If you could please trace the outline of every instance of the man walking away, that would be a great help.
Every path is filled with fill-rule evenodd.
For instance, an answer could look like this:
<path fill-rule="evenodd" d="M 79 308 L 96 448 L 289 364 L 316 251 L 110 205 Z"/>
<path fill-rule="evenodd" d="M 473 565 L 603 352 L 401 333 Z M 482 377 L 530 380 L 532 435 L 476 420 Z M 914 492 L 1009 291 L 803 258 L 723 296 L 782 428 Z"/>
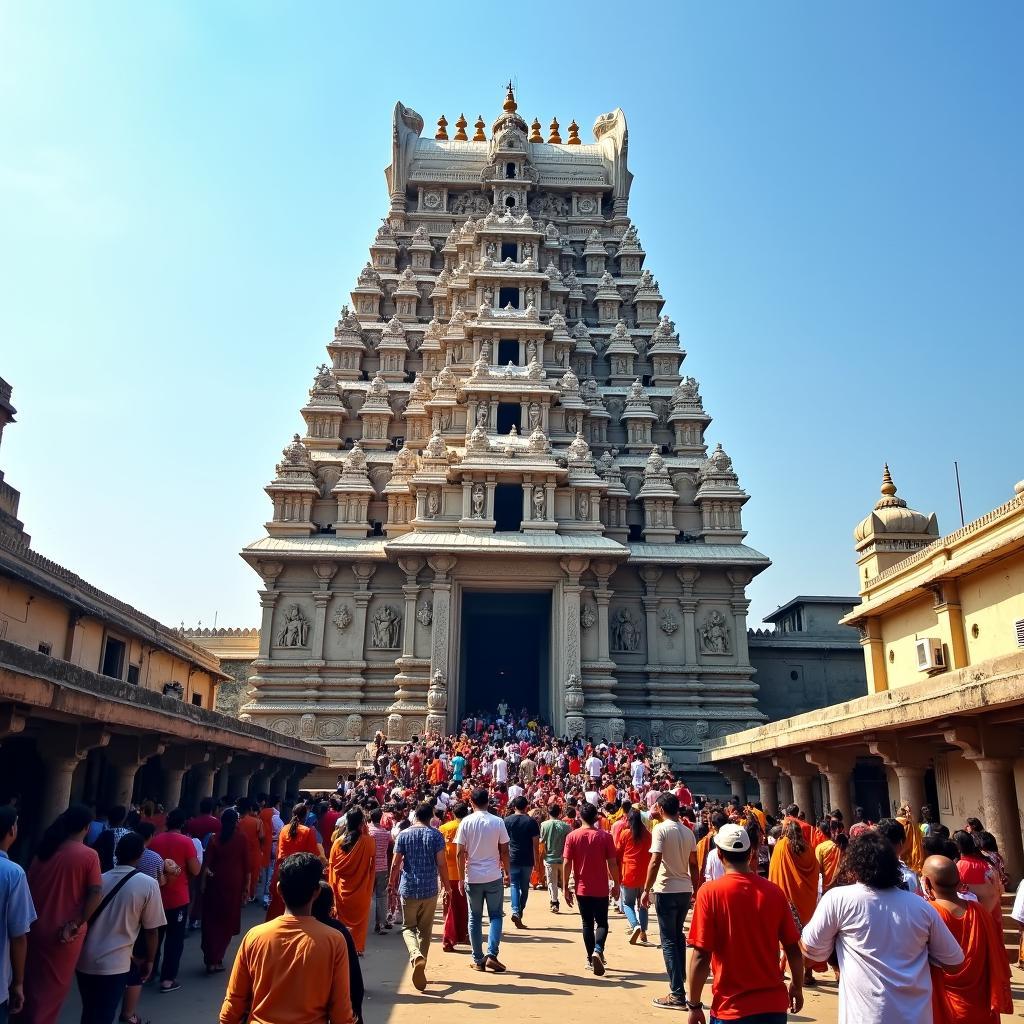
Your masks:
<path fill-rule="evenodd" d="M 653 890 L 665 966 L 674 1003 L 656 1003 L 656 1005 L 678 1008 L 678 1003 L 685 1001 L 684 979 L 686 943 L 683 929 L 692 896 L 691 860 L 695 858 L 696 841 L 692 831 L 679 821 L 680 803 L 673 793 L 663 792 L 656 803 L 663 821 L 654 828 L 651 847 L 651 859 L 640 905 L 648 907 Z"/>
<path fill-rule="evenodd" d="M 455 839 L 459 869 L 460 884 L 469 904 L 469 926 L 473 969 L 481 972 L 490 969 L 498 974 L 507 969 L 498 958 L 502 930 L 504 882 L 509 873 L 509 838 L 503 819 L 488 812 L 489 796 L 487 789 L 480 788 L 473 791 L 470 799 L 475 810 L 460 823 Z M 488 947 L 486 957 L 483 951 L 482 926 L 483 907 L 486 902 L 489 923 Z"/>
<path fill-rule="evenodd" d="M 964 964 L 952 972 L 935 966 L 930 967 L 933 992 L 932 1004 L 934 1024 L 999 1024 L 1000 1013 L 1013 1013 L 1009 967 L 1002 936 L 992 916 L 975 901 L 962 899 L 958 892 L 960 880 L 956 865 L 946 857 L 932 855 L 923 863 L 922 878 L 924 893 L 960 946 L 965 956 Z"/>
<path fill-rule="evenodd" d="M 825 893 L 803 931 L 801 942 L 805 959 L 823 963 L 836 951 L 840 970 L 838 1024 L 932 1024 L 932 988 L 928 964 L 954 969 L 963 963 L 965 955 L 931 903 L 901 888 L 902 879 L 897 854 L 890 842 L 874 830 L 867 830 L 849 842 L 845 866 L 858 884 L 836 886 Z"/>
<path fill-rule="evenodd" d="M 278 888 L 287 910 L 284 914 L 250 930 L 243 939 L 237 953 L 220 1016 L 220 1024 L 232 1024 L 292 1021 L 311 1021 L 350 1024 L 353 1019 L 347 945 L 342 934 L 312 917 L 311 908 L 319 891 L 324 868 L 319 858 L 307 852 L 287 856 L 278 870 Z"/>
<path fill-rule="evenodd" d="M 463 801 L 458 801 L 453 808 L 453 819 L 442 824 L 439 829 L 445 841 L 446 847 L 446 858 L 451 885 L 446 894 L 446 904 L 444 914 L 444 927 L 442 947 L 445 952 L 452 952 L 457 944 L 469 944 L 468 923 L 468 907 L 465 895 L 461 890 L 458 881 L 460 877 L 458 862 L 458 849 L 455 844 L 455 837 L 462 821 L 470 812 L 469 805 Z"/>
<path fill-rule="evenodd" d="M 144 839 L 135 832 L 127 832 L 118 842 L 113 855 L 118 865 L 102 874 L 103 898 L 88 923 L 88 931 L 76 969 L 77 982 L 82 1001 L 82 1024 L 113 1024 L 126 986 L 143 984 L 152 973 L 158 942 L 158 929 L 166 923 L 159 884 L 155 879 L 136 868 L 146 848 Z M 145 961 L 136 960 L 131 954 L 141 931 L 145 934 Z"/>
<path fill-rule="evenodd" d="M 413 970 L 413 984 L 421 992 L 426 988 L 426 960 L 432 936 L 432 928 L 438 896 L 438 878 L 446 892 L 450 890 L 444 838 L 437 829 L 430 827 L 433 810 L 433 804 L 424 802 L 416 807 L 414 824 L 400 834 L 396 841 L 391 874 L 391 888 L 397 891 L 402 900 L 403 918 L 402 934 L 408 949 Z"/>
<path fill-rule="evenodd" d="M 375 878 L 374 883 L 375 933 L 380 934 L 393 927 L 388 920 L 388 885 L 394 846 L 394 841 L 390 830 L 381 826 L 383 811 L 378 807 L 370 813 L 370 825 L 368 831 L 375 844 Z"/>
<path fill-rule="evenodd" d="M 590 803 L 585 803 L 580 809 L 582 827 L 570 833 L 565 840 L 564 851 L 563 892 L 568 907 L 573 905 L 573 891 L 569 888 L 571 876 L 575 881 L 575 897 L 578 903 L 589 968 L 598 976 L 605 974 L 604 950 L 608 932 L 608 914 L 609 878 L 613 883 L 612 897 L 617 900 L 619 895 L 619 871 L 614 844 L 609 833 L 597 827 L 598 809 Z"/>
<path fill-rule="evenodd" d="M 514 925 L 521 929 L 526 927 L 522 920 L 530 890 L 530 881 L 535 863 L 539 855 L 539 843 L 540 829 L 536 821 L 526 813 L 528 802 L 525 796 L 517 796 L 512 803 L 513 812 L 503 820 L 509 837 L 509 872 L 511 879 L 510 893 L 511 899 L 511 918 Z"/>
<path fill-rule="evenodd" d="M 750 870 L 750 834 L 736 824 L 725 824 L 716 832 L 714 840 L 724 866 L 723 876 L 702 886 L 695 899 L 689 937 L 691 952 L 687 981 L 688 998 L 684 1006 L 690 1010 L 690 1020 L 704 1024 L 702 994 L 709 972 L 713 972 L 711 1019 L 736 1024 L 785 1024 L 788 1010 L 798 1014 L 802 1007 L 803 960 L 799 944 L 799 934 L 788 903 L 780 888 Z M 779 971 L 778 948 L 784 948 L 792 980 L 788 992 Z M 653 1001 L 657 1007 L 681 1009 L 673 994 Z"/>
<path fill-rule="evenodd" d="M 557 804 L 551 804 L 548 808 L 549 818 L 540 827 L 541 840 L 544 846 L 545 871 L 550 903 L 550 908 L 553 913 L 559 913 L 559 895 L 562 881 L 564 844 L 571 830 L 569 824 L 562 819 L 562 808 Z"/>
<path fill-rule="evenodd" d="M 9 858 L 8 851 L 18 838 L 17 811 L 13 805 L 0 806 L 0 1024 L 6 1024 L 9 1014 L 19 1014 L 24 1004 L 23 985 L 28 933 L 31 925 L 37 917 L 24 870 Z"/>

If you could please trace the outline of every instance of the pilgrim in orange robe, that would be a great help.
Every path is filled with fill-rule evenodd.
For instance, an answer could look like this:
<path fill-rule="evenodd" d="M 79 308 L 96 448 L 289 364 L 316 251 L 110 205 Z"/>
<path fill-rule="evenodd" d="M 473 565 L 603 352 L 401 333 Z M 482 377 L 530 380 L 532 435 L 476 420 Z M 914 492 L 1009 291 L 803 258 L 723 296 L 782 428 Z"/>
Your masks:
<path fill-rule="evenodd" d="M 925 860 L 922 835 L 920 829 L 909 816 L 900 816 L 895 819 L 904 826 L 907 836 L 907 843 L 904 848 L 902 858 L 909 868 L 920 875 Z"/>
<path fill-rule="evenodd" d="M 261 839 L 261 865 L 264 870 L 271 865 L 272 858 L 273 834 L 273 818 L 276 810 L 272 805 L 260 809 L 259 816 L 263 831 Z"/>
<path fill-rule="evenodd" d="M 255 815 L 248 813 L 239 818 L 237 828 L 246 840 L 249 851 L 248 873 L 250 878 L 248 895 L 249 899 L 253 898 L 261 868 L 262 858 L 261 822 Z"/>
<path fill-rule="evenodd" d="M 695 853 L 696 861 L 697 877 L 692 880 L 693 884 L 694 892 L 696 892 L 704 882 L 704 874 L 707 860 L 713 839 L 713 833 L 709 832 L 697 842 Z"/>
<path fill-rule="evenodd" d="M 788 839 L 784 835 L 775 845 L 769 865 L 769 880 L 780 887 L 795 910 L 802 926 L 810 921 L 817 903 L 819 864 L 812 847 L 806 845 L 799 855 L 794 851 Z M 809 969 L 824 971 L 828 964 L 808 962 L 804 965 Z"/>
<path fill-rule="evenodd" d="M 934 1024 L 999 1024 L 1001 1013 L 1013 1013 L 1009 965 L 1001 935 L 991 915 L 973 901 L 963 901 L 964 914 L 960 918 L 937 902 L 932 904 L 956 939 L 965 954 L 964 963 L 952 971 L 945 971 L 935 966 L 931 968 L 933 992 L 932 999 Z"/>
<path fill-rule="evenodd" d="M 373 894 L 375 871 L 375 843 L 371 836 L 363 833 L 349 851 L 345 851 L 342 844 L 343 834 L 332 846 L 328 867 L 328 879 L 334 891 L 336 916 L 351 932 L 357 951 L 362 954 L 365 950 Z"/>
<path fill-rule="evenodd" d="M 820 868 L 822 880 L 822 892 L 827 891 L 834 883 L 842 858 L 842 852 L 835 842 L 829 839 L 819 844 L 815 849 L 815 856 Z"/>
<path fill-rule="evenodd" d="M 299 824 L 288 823 L 279 833 L 277 855 L 270 887 L 271 899 L 265 920 L 269 921 L 285 913 L 285 906 L 277 885 L 280 867 L 283 861 L 289 856 L 296 853 L 307 852 L 323 858 L 323 852 L 319 842 L 319 834 L 315 828 Z"/>

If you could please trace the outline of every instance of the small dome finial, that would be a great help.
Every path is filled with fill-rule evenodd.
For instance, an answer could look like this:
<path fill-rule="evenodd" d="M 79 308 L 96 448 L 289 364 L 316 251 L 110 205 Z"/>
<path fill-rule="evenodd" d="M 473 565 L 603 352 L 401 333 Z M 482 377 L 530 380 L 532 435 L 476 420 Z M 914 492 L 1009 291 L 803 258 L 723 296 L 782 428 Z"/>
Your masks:
<path fill-rule="evenodd" d="M 447 127 L 448 123 L 443 113 L 437 121 L 437 131 L 435 134 L 435 140 L 446 141 L 448 140 Z"/>
<path fill-rule="evenodd" d="M 508 84 L 506 98 L 502 109 L 508 113 L 515 113 L 517 110 L 517 103 L 515 98 L 511 79 Z"/>
<path fill-rule="evenodd" d="M 485 142 L 486 138 L 484 131 L 485 123 L 481 115 L 478 115 L 478 118 L 475 123 L 475 132 L 472 141 L 477 142 Z"/>
<path fill-rule="evenodd" d="M 550 125 L 548 143 L 551 144 L 562 144 L 562 140 L 559 134 L 559 123 L 557 118 L 553 118 Z"/>
<path fill-rule="evenodd" d="M 897 489 L 892 479 L 887 462 L 884 465 L 882 484 L 880 490 L 883 497 L 892 497 L 896 495 Z"/>
<path fill-rule="evenodd" d="M 569 134 L 566 145 L 582 145 L 581 141 L 579 137 L 579 127 L 574 119 L 570 124 L 568 130 Z"/>
<path fill-rule="evenodd" d="M 531 125 L 531 133 L 528 141 L 531 143 L 543 143 L 543 139 L 540 133 L 541 126 L 539 120 L 535 118 Z"/>
<path fill-rule="evenodd" d="M 456 133 L 454 137 L 454 141 L 468 141 L 468 137 L 466 133 L 467 121 L 464 114 L 461 114 L 456 122 Z"/>

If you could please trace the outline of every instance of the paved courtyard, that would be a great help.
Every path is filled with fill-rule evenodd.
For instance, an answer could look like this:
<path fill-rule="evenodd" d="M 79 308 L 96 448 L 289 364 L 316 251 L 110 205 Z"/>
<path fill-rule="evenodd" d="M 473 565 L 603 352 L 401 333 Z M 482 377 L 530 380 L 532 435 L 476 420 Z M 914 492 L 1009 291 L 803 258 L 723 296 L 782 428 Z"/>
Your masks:
<path fill-rule="evenodd" d="M 509 1011 L 509 1019 L 532 1021 L 587 1020 L 589 1024 L 626 1020 L 659 1019 L 672 1016 L 651 1006 L 651 998 L 666 991 L 661 953 L 654 945 L 629 947 L 623 917 L 612 911 L 613 929 L 607 949 L 608 972 L 598 979 L 584 969 L 585 960 L 576 913 L 549 914 L 544 893 L 536 892 L 525 916 L 530 930 L 506 933 L 500 954 L 510 970 L 503 976 L 470 972 L 468 951 L 444 954 L 438 944 L 432 947 L 428 971 L 428 988 L 422 995 L 413 988 L 404 945 L 398 929 L 379 937 L 371 934 L 362 963 L 367 992 L 363 1010 L 366 1024 L 444 1024 L 467 1020 L 475 1010 Z M 224 976 L 203 976 L 198 933 L 191 933 L 186 945 L 180 991 L 163 997 L 147 986 L 140 1011 L 142 1019 L 155 1024 L 216 1021 L 224 989 Z M 806 1008 L 791 1021 L 835 1024 L 837 1001 L 836 985 L 830 979 L 807 991 Z M 1014 970 L 1015 1019 L 1024 1016 L 1024 973 Z M 75 1024 L 80 1013 L 76 995 L 71 996 L 59 1024 Z M 248 927 L 261 921 L 263 911 L 250 908 L 243 919 Z M 657 928 L 652 916 L 651 935 L 656 943 Z M 505 923 L 511 927 L 507 904 Z"/>

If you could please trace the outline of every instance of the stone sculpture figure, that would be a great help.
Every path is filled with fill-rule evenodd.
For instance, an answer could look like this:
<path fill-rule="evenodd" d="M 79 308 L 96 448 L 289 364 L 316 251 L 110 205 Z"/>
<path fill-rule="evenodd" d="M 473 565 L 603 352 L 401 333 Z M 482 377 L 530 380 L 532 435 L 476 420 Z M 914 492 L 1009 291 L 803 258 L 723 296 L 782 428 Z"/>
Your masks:
<path fill-rule="evenodd" d="M 401 617 L 391 605 L 384 605 L 378 610 L 371 623 L 371 630 L 370 647 L 377 649 L 396 649 L 399 645 L 399 630 Z"/>
<path fill-rule="evenodd" d="M 528 342 L 526 348 L 527 361 L 528 363 L 536 359 L 538 350 L 537 343 L 532 337 Z"/>
<path fill-rule="evenodd" d="M 432 605 L 429 600 L 425 598 L 418 607 L 416 614 L 417 620 L 425 627 L 430 626 L 432 622 Z"/>
<path fill-rule="evenodd" d="M 531 403 L 529 407 L 529 424 L 531 431 L 540 427 L 541 421 L 541 411 L 538 403 Z"/>
<path fill-rule="evenodd" d="M 706 618 L 701 631 L 702 646 L 705 652 L 715 654 L 728 654 L 730 647 L 730 632 L 723 614 L 716 609 L 712 609 Z"/>
<path fill-rule="evenodd" d="M 486 256 L 490 259 L 494 259 L 497 253 L 496 243 L 493 241 L 487 243 L 486 250 Z"/>
<path fill-rule="evenodd" d="M 478 426 L 485 428 L 488 426 L 489 410 L 486 405 L 479 405 L 476 412 L 476 422 Z"/>
<path fill-rule="evenodd" d="M 533 488 L 532 498 L 533 512 L 534 520 L 541 521 L 545 519 L 545 492 L 542 486 L 538 485 Z"/>
<path fill-rule="evenodd" d="M 472 512 L 473 518 L 482 519 L 484 514 L 485 502 L 485 489 L 482 484 L 478 483 L 474 485 L 472 495 Z"/>
<path fill-rule="evenodd" d="M 427 510 L 427 514 L 428 518 L 434 518 L 440 513 L 440 492 L 436 489 L 431 489 L 428 495 Z"/>
<path fill-rule="evenodd" d="M 342 604 L 336 612 L 332 620 L 333 623 L 341 633 L 352 623 L 352 616 L 350 608 L 347 604 Z"/>
<path fill-rule="evenodd" d="M 589 521 L 590 517 L 590 497 L 588 492 L 584 491 L 579 494 L 577 505 L 577 518 L 581 521 Z"/>
<path fill-rule="evenodd" d="M 589 629 L 596 623 L 596 615 L 592 605 L 588 603 L 582 603 L 581 608 L 580 619 L 582 628 L 585 630 Z"/>
<path fill-rule="evenodd" d="M 308 621 L 303 615 L 298 605 L 292 604 L 287 609 L 284 625 L 279 635 L 279 642 L 280 646 L 297 648 L 306 646 L 310 626 Z"/>
<path fill-rule="evenodd" d="M 611 626 L 611 645 L 613 650 L 620 652 L 636 652 L 639 648 L 641 634 L 638 625 L 634 623 L 632 615 L 628 608 L 621 608 L 613 620 Z"/>

